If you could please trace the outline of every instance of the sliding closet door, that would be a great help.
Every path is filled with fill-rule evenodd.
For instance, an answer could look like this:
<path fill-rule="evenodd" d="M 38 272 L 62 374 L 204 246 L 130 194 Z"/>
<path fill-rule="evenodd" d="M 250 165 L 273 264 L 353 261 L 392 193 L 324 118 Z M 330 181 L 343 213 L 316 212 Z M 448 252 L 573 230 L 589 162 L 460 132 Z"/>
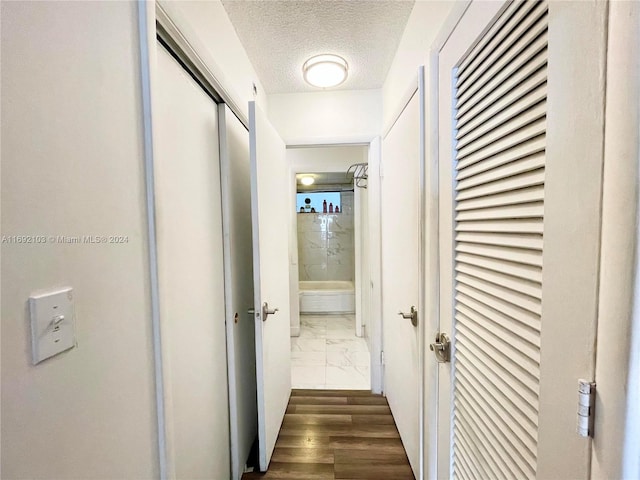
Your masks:
<path fill-rule="evenodd" d="M 501 4 L 473 2 L 440 52 L 439 63 L 440 313 L 440 330 L 451 334 L 453 363 L 440 366 L 440 438 L 439 475 L 460 478 L 588 478 L 590 439 L 577 434 L 578 379 L 593 380 L 599 236 L 602 134 L 602 82 L 603 54 L 604 8 L 561 2 L 556 6 L 545 2 L 518 1 Z"/>
<path fill-rule="evenodd" d="M 217 106 L 162 47 L 157 47 L 157 79 L 154 117 L 156 132 L 154 157 L 161 320 L 165 393 L 167 444 L 169 473 L 172 478 L 229 478 L 229 429 L 226 357 L 222 217 L 220 182 Z"/>

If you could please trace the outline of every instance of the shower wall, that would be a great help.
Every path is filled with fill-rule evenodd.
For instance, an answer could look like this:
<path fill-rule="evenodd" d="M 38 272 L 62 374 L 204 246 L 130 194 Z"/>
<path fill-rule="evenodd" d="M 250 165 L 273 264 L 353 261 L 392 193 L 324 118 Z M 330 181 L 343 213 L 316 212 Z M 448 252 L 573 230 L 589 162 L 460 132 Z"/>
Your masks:
<path fill-rule="evenodd" d="M 341 198 L 341 213 L 297 213 L 298 248 L 299 280 L 304 281 L 347 280 L 354 281 L 355 275 L 353 196 L 353 192 L 343 192 Z"/>

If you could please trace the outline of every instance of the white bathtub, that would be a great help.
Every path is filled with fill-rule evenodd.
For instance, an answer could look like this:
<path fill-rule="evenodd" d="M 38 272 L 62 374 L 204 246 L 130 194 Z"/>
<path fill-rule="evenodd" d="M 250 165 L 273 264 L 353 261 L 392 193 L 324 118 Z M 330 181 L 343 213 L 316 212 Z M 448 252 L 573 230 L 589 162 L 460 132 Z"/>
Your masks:
<path fill-rule="evenodd" d="M 299 288 L 300 313 L 354 313 L 355 309 L 355 300 L 354 283 L 350 281 L 299 281 Z"/>

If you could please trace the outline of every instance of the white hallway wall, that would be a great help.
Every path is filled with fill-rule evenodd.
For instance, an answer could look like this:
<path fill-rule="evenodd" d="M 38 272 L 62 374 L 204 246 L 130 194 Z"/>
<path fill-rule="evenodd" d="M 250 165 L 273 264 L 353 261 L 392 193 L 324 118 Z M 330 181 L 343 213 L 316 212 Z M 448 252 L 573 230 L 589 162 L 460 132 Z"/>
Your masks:
<path fill-rule="evenodd" d="M 145 213 L 141 115 L 136 4 L 131 2 L 61 3 L 2 2 L 2 235 L 125 235 L 129 242 L 115 245 L 46 244 L 42 245 L 2 244 L 2 478 L 152 478 L 158 476 Z M 77 347 L 32 367 L 27 299 L 33 291 L 67 285 L 74 287 Z"/>
<path fill-rule="evenodd" d="M 382 88 L 383 125 L 385 130 L 399 113 L 399 109 L 408 101 L 407 94 L 410 87 L 416 84 L 418 67 L 424 65 L 428 68 L 429 51 L 433 42 L 440 31 L 456 2 L 452 1 L 441 1 L 417 0 L 409 18 L 397 51 Z"/>
<path fill-rule="evenodd" d="M 148 268 L 137 12 L 135 2 L 3 2 L 1 6 L 2 28 L 2 207 L 2 234 L 122 234 L 130 237 L 127 244 L 115 246 L 55 245 L 36 246 L 2 245 L 2 297 L 2 478 L 158 478 L 159 472 Z M 219 0 L 208 2 L 163 2 L 164 6 L 224 85 L 240 106 L 253 99 L 252 82 L 258 85 L 257 103 L 266 103 L 258 79 Z M 30 365 L 29 323 L 26 302 L 33 290 L 64 285 L 75 286 L 78 347 L 35 367 Z M 217 448 L 229 448 L 224 441 Z"/>
<path fill-rule="evenodd" d="M 611 2 L 609 12 L 606 93 L 607 97 L 605 133 L 602 238 L 602 249 L 600 261 L 600 291 L 596 369 L 597 395 L 591 473 L 593 479 L 623 478 L 628 479 L 640 478 L 640 318 L 638 311 L 640 296 L 638 229 L 638 178 L 640 163 L 640 5 L 636 2 Z"/>
<path fill-rule="evenodd" d="M 381 132 L 382 110 L 381 90 L 349 90 L 345 91 L 325 91 L 302 93 L 268 95 L 268 114 L 271 122 L 287 145 L 308 145 L 366 143 Z"/>

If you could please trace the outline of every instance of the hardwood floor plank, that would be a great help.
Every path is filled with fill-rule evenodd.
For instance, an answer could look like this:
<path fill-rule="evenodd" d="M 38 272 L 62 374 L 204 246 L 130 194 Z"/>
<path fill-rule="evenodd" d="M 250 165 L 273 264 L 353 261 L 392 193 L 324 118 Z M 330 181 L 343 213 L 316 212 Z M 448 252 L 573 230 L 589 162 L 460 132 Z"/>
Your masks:
<path fill-rule="evenodd" d="M 314 436 L 292 435 L 280 434 L 276 443 L 276 447 L 288 447 L 311 448 L 319 448 L 330 447 L 330 438 L 327 436 Z"/>
<path fill-rule="evenodd" d="M 370 414 L 391 415 L 391 412 L 388 406 L 384 405 L 294 405 L 295 411 L 287 412 L 300 414 L 304 413 L 315 414 L 344 414 L 357 415 Z"/>
<path fill-rule="evenodd" d="M 353 425 L 359 425 L 363 424 L 374 425 L 395 425 L 392 415 L 351 415 L 351 421 Z"/>
<path fill-rule="evenodd" d="M 346 403 L 350 405 L 387 405 L 387 401 L 385 397 L 379 396 L 369 396 L 371 397 L 363 396 L 357 396 L 353 397 L 346 397 Z"/>
<path fill-rule="evenodd" d="M 289 463 L 277 462 L 271 461 L 268 471 L 263 474 L 259 473 L 243 474 L 243 480 L 255 479 L 272 480 L 270 479 L 305 480 L 335 480 L 333 464 L 309 463 Z"/>
<path fill-rule="evenodd" d="M 326 397 L 359 396 L 379 396 L 381 395 L 375 394 L 368 390 L 326 390 L 304 389 L 293 389 L 290 396 L 319 396 Z"/>
<path fill-rule="evenodd" d="M 398 438 L 371 438 L 349 437 L 329 437 L 329 446 L 337 450 L 340 449 L 361 450 L 360 449 L 384 452 L 405 452 L 401 440 Z"/>
<path fill-rule="evenodd" d="M 335 464 L 354 464 L 401 465 L 408 464 L 408 459 L 404 451 L 388 452 L 382 452 L 376 449 L 366 450 L 344 449 L 335 450 L 334 459 Z"/>
<path fill-rule="evenodd" d="M 310 405 L 319 405 L 342 404 L 347 404 L 348 400 L 346 396 L 335 397 L 325 396 L 291 396 L 289 403 L 291 405 L 307 404 Z M 368 398 L 366 397 L 351 397 L 354 398 Z"/>
<path fill-rule="evenodd" d="M 366 425 L 363 424 L 359 425 L 291 425 L 281 429 L 281 434 L 292 435 L 317 436 L 329 436 L 333 437 L 337 436 L 371 438 L 369 437 L 380 438 L 399 438 L 399 433 L 394 425 Z"/>
<path fill-rule="evenodd" d="M 387 480 L 391 479 L 396 480 L 416 480 L 409 464 L 401 465 L 396 465 L 346 464 L 335 464 L 335 480 Z"/>
<path fill-rule="evenodd" d="M 330 448 L 317 448 L 283 447 L 275 447 L 271 462 L 292 463 L 321 463 L 334 464 L 334 449 Z"/>
<path fill-rule="evenodd" d="M 319 390 L 293 390 L 267 473 L 245 473 L 241 480 L 268 480 L 272 479 L 293 480 L 415 480 L 386 398 L 367 391 Z"/>
<path fill-rule="evenodd" d="M 352 416 L 345 414 L 285 414 L 283 424 L 283 428 L 292 425 L 352 425 Z M 369 417 L 378 417 L 373 415 Z"/>

